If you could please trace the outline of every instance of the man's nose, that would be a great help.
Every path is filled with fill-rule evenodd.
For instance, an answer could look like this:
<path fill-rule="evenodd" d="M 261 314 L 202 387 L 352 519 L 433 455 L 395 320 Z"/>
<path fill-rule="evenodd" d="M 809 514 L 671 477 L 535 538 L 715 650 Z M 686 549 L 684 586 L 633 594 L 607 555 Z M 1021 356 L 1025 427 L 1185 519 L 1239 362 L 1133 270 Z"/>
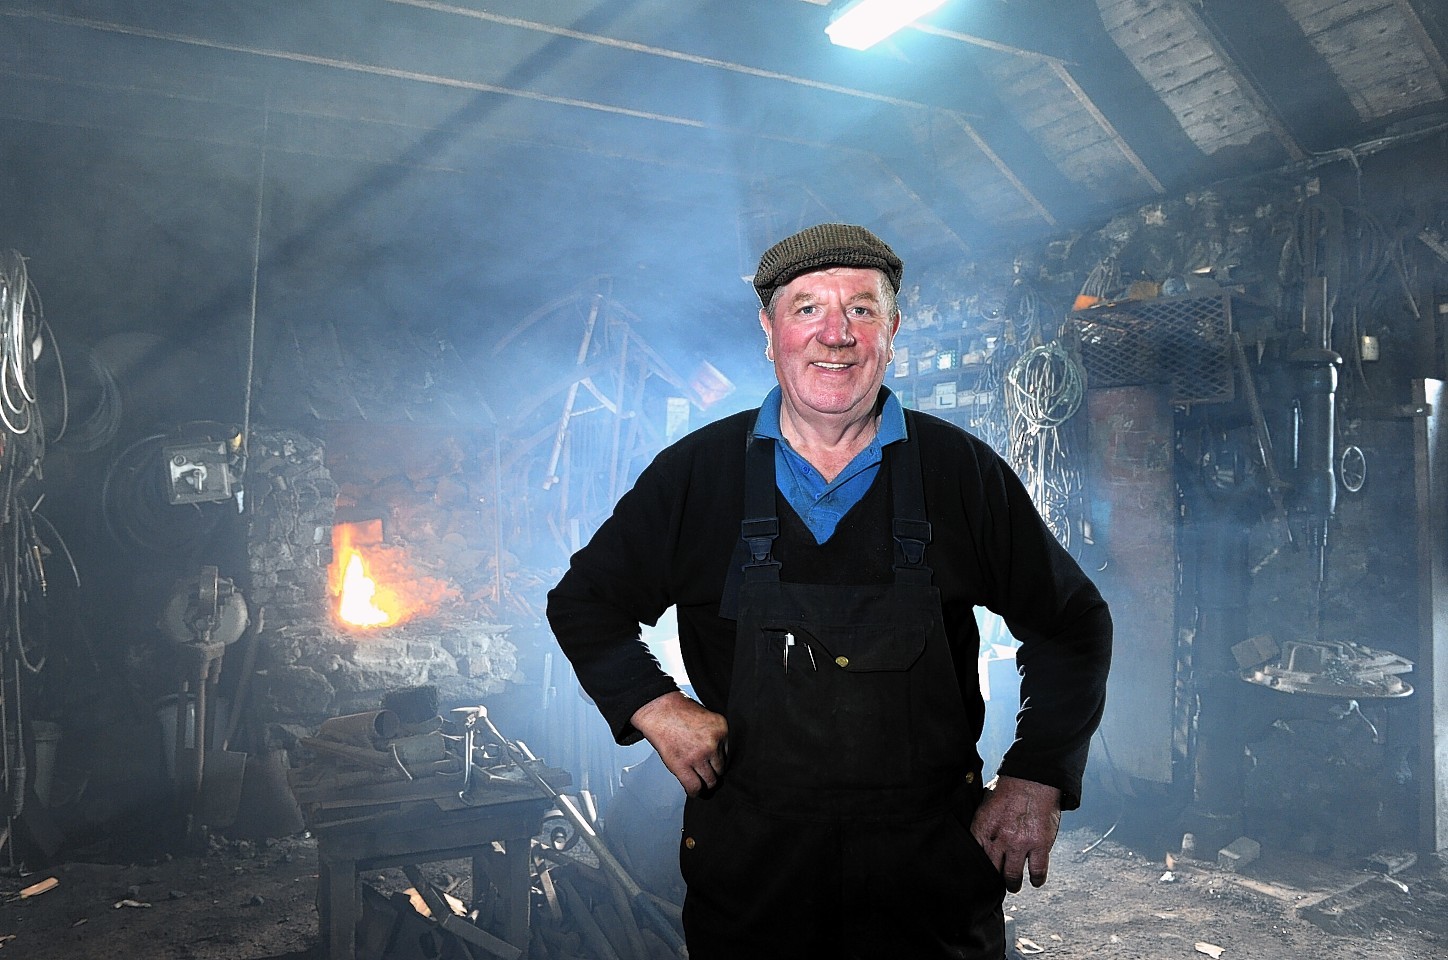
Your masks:
<path fill-rule="evenodd" d="M 842 307 L 836 305 L 827 307 L 823 325 L 818 338 L 824 344 L 834 346 L 846 346 L 853 342 L 853 336 L 850 329 L 849 319 L 845 311 Z"/>

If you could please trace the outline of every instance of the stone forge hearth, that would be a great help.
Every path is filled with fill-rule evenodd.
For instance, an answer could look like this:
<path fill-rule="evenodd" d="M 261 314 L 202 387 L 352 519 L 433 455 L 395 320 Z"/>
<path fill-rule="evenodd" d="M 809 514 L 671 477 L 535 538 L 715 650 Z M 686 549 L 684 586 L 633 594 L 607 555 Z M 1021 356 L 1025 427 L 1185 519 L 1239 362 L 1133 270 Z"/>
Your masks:
<path fill-rule="evenodd" d="M 379 458 L 364 461 L 354 450 L 339 458 L 344 469 L 333 469 L 322 441 L 290 430 L 261 435 L 255 443 L 249 544 L 250 602 L 262 611 L 255 710 L 273 742 L 286 746 L 296 737 L 309 735 L 325 718 L 376 708 L 386 691 L 425 684 L 436 686 L 443 704 L 480 704 L 519 678 L 518 649 L 497 612 L 506 606 L 493 508 L 483 491 L 493 489 L 456 444 L 435 436 L 417 442 L 444 453 L 426 459 L 399 455 L 398 446 L 371 428 Z M 349 566 L 355 579 L 371 580 L 364 604 L 378 615 L 372 625 L 349 624 L 339 614 L 342 590 Z"/>

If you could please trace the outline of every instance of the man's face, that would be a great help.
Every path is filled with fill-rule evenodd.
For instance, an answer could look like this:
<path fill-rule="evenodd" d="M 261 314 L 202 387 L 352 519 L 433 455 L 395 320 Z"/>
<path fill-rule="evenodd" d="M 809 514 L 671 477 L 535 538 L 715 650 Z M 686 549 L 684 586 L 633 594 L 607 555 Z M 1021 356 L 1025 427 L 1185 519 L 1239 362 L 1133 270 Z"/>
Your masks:
<path fill-rule="evenodd" d="M 780 290 L 774 301 L 773 318 L 763 309 L 759 318 L 773 349 L 775 369 L 787 409 L 794 415 L 812 420 L 821 415 L 852 419 L 863 415 L 872 407 L 883 379 L 892 338 L 899 324 L 898 312 L 888 316 L 884 273 L 874 269 L 839 267 L 802 274 Z"/>

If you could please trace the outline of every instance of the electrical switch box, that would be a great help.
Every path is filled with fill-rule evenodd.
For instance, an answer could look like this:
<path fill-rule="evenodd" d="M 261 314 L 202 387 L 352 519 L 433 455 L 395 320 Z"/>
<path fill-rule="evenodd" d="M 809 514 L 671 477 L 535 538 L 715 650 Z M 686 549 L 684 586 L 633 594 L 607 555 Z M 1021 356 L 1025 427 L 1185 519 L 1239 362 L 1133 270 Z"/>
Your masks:
<path fill-rule="evenodd" d="M 221 442 L 197 442 L 163 447 L 162 452 L 167 472 L 168 501 L 172 504 L 181 504 L 227 500 L 233 496 L 232 477 L 226 445 Z"/>

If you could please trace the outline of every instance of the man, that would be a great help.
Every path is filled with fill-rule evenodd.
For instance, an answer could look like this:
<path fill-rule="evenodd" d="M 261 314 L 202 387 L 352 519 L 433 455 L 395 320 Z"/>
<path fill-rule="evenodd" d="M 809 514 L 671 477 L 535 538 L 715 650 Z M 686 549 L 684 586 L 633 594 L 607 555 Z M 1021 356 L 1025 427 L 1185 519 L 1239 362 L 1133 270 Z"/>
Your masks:
<path fill-rule="evenodd" d="M 659 454 L 549 595 L 552 630 L 621 744 L 647 738 L 687 793 L 680 857 L 686 883 L 685 931 L 691 958 L 1001 958 L 1005 952 L 1001 902 L 1028 869 L 1033 885 L 1044 883 L 1061 810 L 1077 806 L 1088 743 L 1102 713 L 1111 634 L 1109 612 L 1093 585 L 1045 528 L 1018 479 L 986 445 L 940 419 L 905 410 L 883 383 L 896 331 L 902 262 L 882 240 L 859 226 L 821 223 L 766 250 L 754 277 L 766 349 L 779 383 L 760 408 L 703 427 Z M 1022 704 L 1016 737 L 992 789 L 985 791 L 975 746 L 985 714 L 977 678 L 977 604 L 999 612 L 1021 642 Z M 681 693 L 639 641 L 640 623 L 653 624 L 670 605 L 676 606 L 682 654 L 698 702 Z"/>

